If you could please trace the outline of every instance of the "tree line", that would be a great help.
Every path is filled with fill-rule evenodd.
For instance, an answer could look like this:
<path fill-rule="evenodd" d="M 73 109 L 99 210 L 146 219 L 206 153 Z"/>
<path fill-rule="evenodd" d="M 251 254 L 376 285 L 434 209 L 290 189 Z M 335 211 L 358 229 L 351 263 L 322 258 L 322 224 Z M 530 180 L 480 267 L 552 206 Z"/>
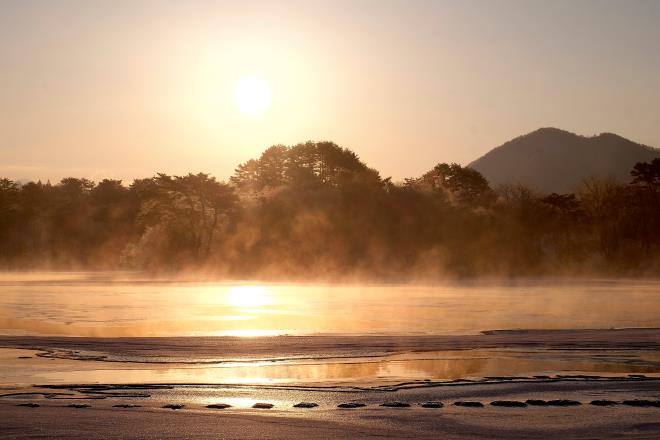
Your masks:
<path fill-rule="evenodd" d="M 65 178 L 56 184 L 37 182 L 22 183 L 0 178 L 0 267 L 4 269 L 131 269 L 153 271 L 206 271 L 218 276 L 302 279 L 347 277 L 388 280 L 433 279 L 443 277 L 579 275 L 631 276 L 660 274 L 660 159 L 634 165 L 629 184 L 601 178 L 588 179 L 574 194 L 540 194 L 521 186 L 492 187 L 478 171 L 455 164 L 440 163 L 421 176 L 394 183 L 363 163 L 355 153 L 330 142 L 307 142 L 292 146 L 276 145 L 265 150 L 260 157 L 239 165 L 227 183 L 203 173 L 174 176 L 159 174 L 124 185 L 120 180 L 105 179 L 97 183 L 83 178 Z"/>

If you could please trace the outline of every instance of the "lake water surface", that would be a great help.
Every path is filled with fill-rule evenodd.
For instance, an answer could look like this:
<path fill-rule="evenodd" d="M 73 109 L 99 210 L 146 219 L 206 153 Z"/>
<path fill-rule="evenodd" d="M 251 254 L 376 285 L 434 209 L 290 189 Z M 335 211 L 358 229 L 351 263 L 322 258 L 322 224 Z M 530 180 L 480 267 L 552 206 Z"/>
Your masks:
<path fill-rule="evenodd" d="M 639 336 L 611 335 L 624 338 L 612 344 L 607 334 L 557 333 L 534 334 L 479 336 L 482 331 L 500 329 L 596 329 L 660 327 L 660 281 L 542 281 L 457 283 L 438 285 L 377 285 L 287 284 L 147 279 L 130 273 L 26 273 L 0 275 L 0 346 L 0 383 L 9 385 L 94 383 L 321 384 L 368 384 L 484 378 L 491 376 L 524 376 L 562 374 L 594 374 L 599 375 L 660 374 L 657 333 Z"/>
<path fill-rule="evenodd" d="M 535 329 L 660 327 L 660 281 L 543 281 L 472 283 L 437 285 L 368 285 L 278 284 L 148 280 L 132 274 L 86 273 L 29 273 L 0 275 L 0 334 L 106 337 L 121 336 L 211 336 L 219 335 L 256 336 L 291 334 L 438 334 L 472 334 L 491 329 Z"/>

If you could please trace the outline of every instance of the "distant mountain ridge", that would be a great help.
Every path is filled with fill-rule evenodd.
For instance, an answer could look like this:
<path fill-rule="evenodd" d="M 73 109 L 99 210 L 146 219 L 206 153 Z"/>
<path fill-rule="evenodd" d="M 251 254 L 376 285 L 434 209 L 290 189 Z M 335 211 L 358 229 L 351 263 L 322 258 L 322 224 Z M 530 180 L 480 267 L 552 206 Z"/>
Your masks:
<path fill-rule="evenodd" d="M 500 184 L 521 184 L 541 192 L 572 192 L 587 178 L 594 176 L 605 177 L 612 177 L 624 182 L 630 181 L 630 171 L 636 162 L 649 162 L 660 155 L 660 149 L 636 143 L 613 133 L 604 133 L 590 138 L 555 128 L 542 128 L 528 134 L 518 137 L 495 148 L 468 165 L 483 174 L 494 187 Z"/>

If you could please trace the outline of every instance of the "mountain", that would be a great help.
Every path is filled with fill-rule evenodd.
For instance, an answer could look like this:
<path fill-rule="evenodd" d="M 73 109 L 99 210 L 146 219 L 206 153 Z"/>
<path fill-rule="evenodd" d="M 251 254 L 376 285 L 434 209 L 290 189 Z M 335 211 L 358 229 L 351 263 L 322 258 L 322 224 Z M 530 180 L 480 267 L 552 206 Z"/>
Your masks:
<path fill-rule="evenodd" d="M 586 137 L 555 128 L 542 128 L 531 133 L 521 136 L 493 149 L 485 155 L 469 164 L 470 167 L 482 173 L 494 187 L 499 184 L 521 184 L 539 191 L 564 193 L 574 191 L 584 179 L 594 176 L 610 176 L 624 182 L 630 181 L 630 172 L 636 162 L 646 162 L 660 156 L 660 149 L 650 147 L 636 143 L 612 133 L 603 133 L 597 136 Z"/>

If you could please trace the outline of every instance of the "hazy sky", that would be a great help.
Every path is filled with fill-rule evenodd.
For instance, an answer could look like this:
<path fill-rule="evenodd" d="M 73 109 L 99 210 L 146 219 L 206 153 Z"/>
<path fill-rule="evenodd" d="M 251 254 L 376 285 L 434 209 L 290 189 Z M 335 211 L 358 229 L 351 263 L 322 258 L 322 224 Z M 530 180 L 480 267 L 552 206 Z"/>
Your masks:
<path fill-rule="evenodd" d="M 0 177 L 58 180 L 65 175 L 120 178 L 147 177 L 158 171 L 178 174 L 193 171 L 209 172 L 223 179 L 230 175 L 237 164 L 255 156 L 273 143 L 291 144 L 307 140 L 332 140 L 355 151 L 371 166 L 396 179 L 418 175 L 442 160 L 467 163 L 508 139 L 543 126 L 554 126 L 587 135 L 610 131 L 649 145 L 660 146 L 660 1 L 532 1 L 335 1 L 94 1 L 0 0 Z M 264 113 L 252 115 L 239 112 L 234 92 L 241 79 L 255 77 L 269 85 L 271 101 Z"/>

